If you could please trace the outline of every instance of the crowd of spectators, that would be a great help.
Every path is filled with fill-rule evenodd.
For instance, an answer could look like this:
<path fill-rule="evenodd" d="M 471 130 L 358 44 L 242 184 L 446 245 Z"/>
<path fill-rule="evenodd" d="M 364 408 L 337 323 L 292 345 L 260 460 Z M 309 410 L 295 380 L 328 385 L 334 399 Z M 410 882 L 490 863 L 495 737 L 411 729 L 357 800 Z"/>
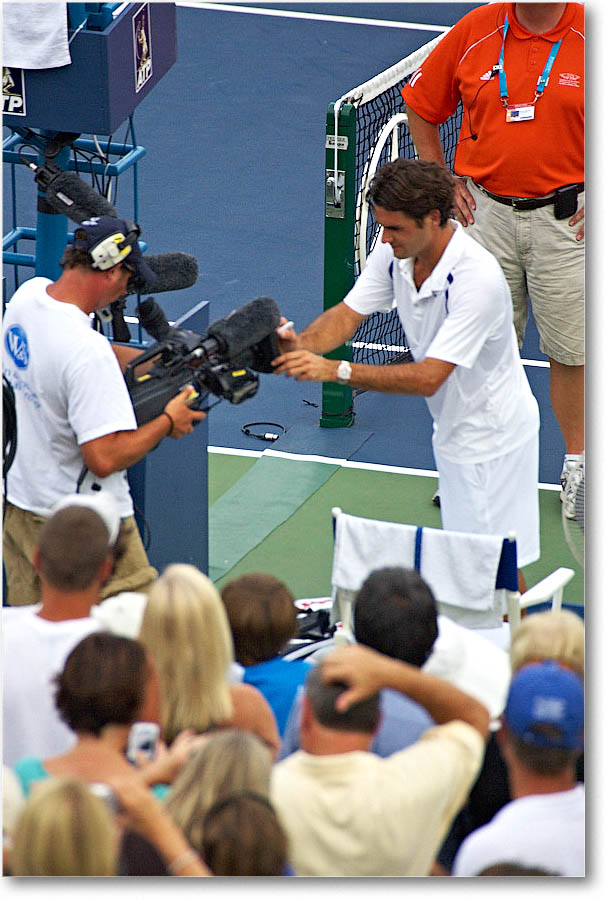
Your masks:
<path fill-rule="evenodd" d="M 353 645 L 329 647 L 302 660 L 283 657 L 298 631 L 294 598 L 286 585 L 266 573 L 253 573 L 226 584 L 221 595 L 205 575 L 187 564 L 169 566 L 158 578 L 135 617 L 139 634 L 123 612 L 119 596 L 97 617 L 90 613 L 110 572 L 118 534 L 119 514 L 104 499 L 66 499 L 43 527 L 36 556 L 43 586 L 40 605 L 2 609 L 5 659 L 16 634 L 37 635 L 38 662 L 46 683 L 5 680 L 3 800 L 4 872 L 11 875 L 134 876 L 260 875 L 265 876 L 393 876 L 533 874 L 582 876 L 584 872 L 584 772 L 582 764 L 584 712 L 584 625 L 569 611 L 532 613 L 524 617 L 507 654 L 482 636 L 438 616 L 433 593 L 417 573 L 399 567 L 372 571 L 355 598 Z M 156 723 L 160 737 L 151 751 L 126 755 L 135 724 Z M 78 544 L 81 574 L 68 577 L 60 560 L 72 560 Z M 87 545 L 78 539 L 86 525 Z"/>

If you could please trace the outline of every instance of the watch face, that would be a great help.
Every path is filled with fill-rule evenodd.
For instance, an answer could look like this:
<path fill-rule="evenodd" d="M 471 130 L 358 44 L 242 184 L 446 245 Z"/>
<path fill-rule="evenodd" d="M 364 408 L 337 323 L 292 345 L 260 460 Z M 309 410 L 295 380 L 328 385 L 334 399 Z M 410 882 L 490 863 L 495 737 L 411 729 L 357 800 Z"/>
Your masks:
<path fill-rule="evenodd" d="M 351 366 L 349 362 L 344 360 L 339 363 L 337 371 L 337 376 L 340 381 L 349 382 L 351 375 Z"/>

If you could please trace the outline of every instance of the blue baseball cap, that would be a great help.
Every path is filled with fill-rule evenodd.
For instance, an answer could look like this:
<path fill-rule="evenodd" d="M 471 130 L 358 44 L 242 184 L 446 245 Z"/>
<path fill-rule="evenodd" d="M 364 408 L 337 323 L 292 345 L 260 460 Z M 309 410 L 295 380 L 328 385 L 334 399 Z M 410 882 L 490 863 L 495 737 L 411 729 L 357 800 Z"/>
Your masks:
<path fill-rule="evenodd" d="M 577 750 L 584 747 L 584 689 L 582 681 L 576 674 L 552 660 L 526 665 L 513 676 L 504 713 L 504 720 L 510 732 L 524 743 L 538 746 Z M 548 725 L 549 733 L 542 727 Z"/>
<path fill-rule="evenodd" d="M 87 250 L 91 258 L 93 268 L 104 271 L 122 263 L 130 269 L 137 278 L 151 288 L 156 284 L 156 275 L 145 261 L 138 243 L 140 229 L 137 224 L 111 216 L 101 216 L 88 219 L 79 224 L 75 230 L 73 244 L 74 248 Z"/>

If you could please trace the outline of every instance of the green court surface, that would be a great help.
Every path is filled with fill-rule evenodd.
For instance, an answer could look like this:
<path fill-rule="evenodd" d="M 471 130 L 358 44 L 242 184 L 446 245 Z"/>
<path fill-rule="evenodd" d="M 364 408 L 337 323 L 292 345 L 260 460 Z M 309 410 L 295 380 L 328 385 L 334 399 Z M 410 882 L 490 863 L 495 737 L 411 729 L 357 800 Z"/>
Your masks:
<path fill-rule="evenodd" d="M 217 579 L 210 565 L 210 575 L 220 589 L 227 581 L 249 572 L 269 572 L 285 582 L 297 598 L 328 596 L 331 591 L 330 581 L 333 547 L 332 518 L 331 511 L 336 505 L 351 514 L 392 521 L 440 528 L 440 513 L 431 500 L 437 482 L 431 477 L 328 465 L 330 476 L 300 492 L 301 503 L 287 518 L 271 530 L 273 511 L 265 508 L 273 505 L 273 493 L 297 495 L 297 486 L 306 476 L 307 463 L 296 459 L 280 459 L 281 484 L 268 485 L 268 465 L 260 459 L 209 452 L 210 549 L 226 546 L 226 559 L 238 560 Z M 564 538 L 558 491 L 540 490 L 541 534 L 541 560 L 523 569 L 528 588 L 560 566 L 574 568 L 576 575 L 564 591 L 564 603 L 584 604 L 584 580 L 582 568 L 575 560 Z M 235 493 L 235 503 L 230 517 L 225 516 L 229 493 L 222 504 L 215 505 L 231 488 Z M 259 491 L 251 493 L 251 482 L 256 478 L 256 471 L 260 473 Z M 249 491 L 242 492 L 236 483 L 242 478 Z M 286 510 L 275 518 L 279 519 L 286 515 Z"/>

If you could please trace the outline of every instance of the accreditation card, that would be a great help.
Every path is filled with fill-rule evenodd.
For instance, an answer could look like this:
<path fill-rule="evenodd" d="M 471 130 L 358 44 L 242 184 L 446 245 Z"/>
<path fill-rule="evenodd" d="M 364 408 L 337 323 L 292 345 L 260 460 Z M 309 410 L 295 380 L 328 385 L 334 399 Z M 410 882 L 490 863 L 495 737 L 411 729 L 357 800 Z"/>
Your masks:
<path fill-rule="evenodd" d="M 511 105 L 506 107 L 506 123 L 514 122 L 514 123 L 533 120 L 535 113 L 535 106 L 532 104 L 527 105 L 524 104 L 520 105 Z"/>

